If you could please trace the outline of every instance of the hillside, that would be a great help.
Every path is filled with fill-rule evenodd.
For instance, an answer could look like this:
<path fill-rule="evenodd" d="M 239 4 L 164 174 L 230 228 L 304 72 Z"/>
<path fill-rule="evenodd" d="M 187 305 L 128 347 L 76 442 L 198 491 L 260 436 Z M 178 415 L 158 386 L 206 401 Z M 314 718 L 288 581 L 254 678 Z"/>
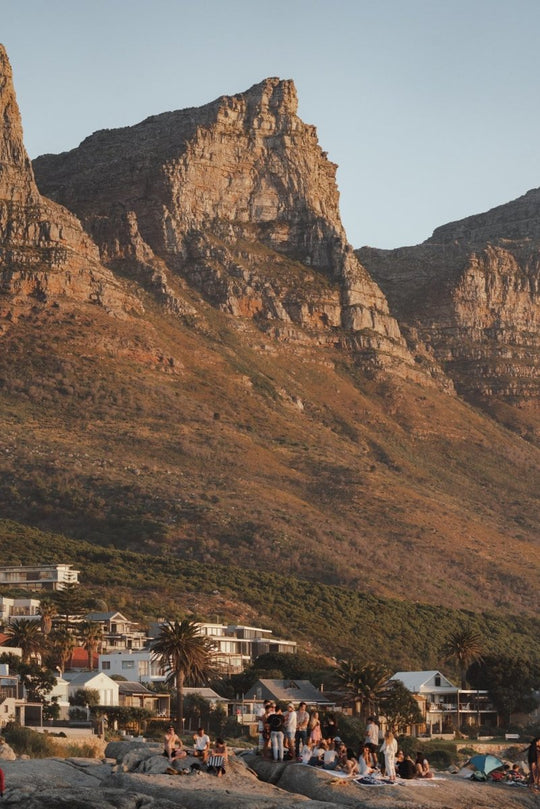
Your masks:
<path fill-rule="evenodd" d="M 315 586 L 307 579 L 269 570 L 250 570 L 231 564 L 221 565 L 179 561 L 172 554 L 160 557 L 104 548 L 33 529 L 22 528 L 15 523 L 2 520 L 0 526 L 4 558 L 7 563 L 30 563 L 37 557 L 47 562 L 63 561 L 77 565 L 81 575 L 81 591 L 87 598 L 89 608 L 106 604 L 109 609 L 118 609 L 144 624 L 160 616 L 173 618 L 180 613 L 194 618 L 269 627 L 279 636 L 296 639 L 301 649 L 330 658 L 348 658 L 357 656 L 362 660 L 376 661 L 393 670 L 448 668 L 450 664 L 441 658 L 440 649 L 447 637 L 464 626 L 473 627 L 484 641 L 484 654 L 507 655 L 510 647 L 514 656 L 540 662 L 540 620 L 536 616 L 524 622 L 521 617 L 488 610 L 474 612 L 383 598 L 346 588 L 319 583 Z"/>
<path fill-rule="evenodd" d="M 133 127 L 95 133 L 69 154 L 42 157 L 31 167 L 25 155 L 9 65 L 4 53 L 0 89 L 5 126 L 0 178 L 0 302 L 2 351 L 0 355 L 0 502 L 2 515 L 24 526 L 48 530 L 93 544 L 148 553 L 219 572 L 230 565 L 339 585 L 374 595 L 468 609 L 533 614 L 537 610 L 538 555 L 538 449 L 460 397 L 440 358 L 426 342 L 411 340 L 407 322 L 402 329 L 384 293 L 351 251 L 340 221 L 335 171 L 318 144 L 315 130 L 297 118 L 294 84 L 270 78 L 243 94 L 219 99 L 203 108 L 162 114 Z M 15 206 L 13 188 L 23 189 Z"/>

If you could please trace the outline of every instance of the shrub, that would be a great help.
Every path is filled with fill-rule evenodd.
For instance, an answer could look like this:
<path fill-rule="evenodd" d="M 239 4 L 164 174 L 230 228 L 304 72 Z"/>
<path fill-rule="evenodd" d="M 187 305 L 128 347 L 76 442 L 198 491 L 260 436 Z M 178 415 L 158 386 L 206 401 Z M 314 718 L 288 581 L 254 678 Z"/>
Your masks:
<path fill-rule="evenodd" d="M 46 734 L 38 733 L 28 728 L 19 726 L 14 723 L 10 723 L 3 729 L 3 736 L 7 742 L 13 749 L 17 755 L 27 755 L 33 758 L 46 758 L 58 756 L 61 748 Z"/>

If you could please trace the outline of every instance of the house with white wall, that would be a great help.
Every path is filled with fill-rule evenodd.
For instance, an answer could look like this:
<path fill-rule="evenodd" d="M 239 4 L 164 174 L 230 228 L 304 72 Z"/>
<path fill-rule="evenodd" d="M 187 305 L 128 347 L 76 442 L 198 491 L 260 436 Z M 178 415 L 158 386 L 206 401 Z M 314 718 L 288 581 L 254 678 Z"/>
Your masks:
<path fill-rule="evenodd" d="M 65 672 L 64 679 L 68 681 L 68 696 L 73 697 L 81 689 L 86 690 L 97 691 L 99 696 L 99 706 L 119 706 L 119 684 L 104 673 L 87 671 L 88 672 Z"/>

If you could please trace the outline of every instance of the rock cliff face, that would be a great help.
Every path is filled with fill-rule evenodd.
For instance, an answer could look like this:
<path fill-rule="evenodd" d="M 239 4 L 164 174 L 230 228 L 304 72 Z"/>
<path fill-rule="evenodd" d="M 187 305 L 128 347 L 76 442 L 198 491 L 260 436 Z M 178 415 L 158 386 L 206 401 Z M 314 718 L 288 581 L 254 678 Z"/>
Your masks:
<path fill-rule="evenodd" d="M 356 252 L 387 295 L 394 313 L 411 338 L 426 342 L 454 381 L 459 392 L 474 401 L 489 403 L 497 401 L 527 409 L 534 406 L 539 394 L 538 356 L 540 347 L 539 330 L 540 250 L 540 190 L 536 189 L 515 201 L 486 213 L 438 228 L 430 239 L 418 246 L 390 251 L 363 248 Z"/>
<path fill-rule="evenodd" d="M 348 245 L 340 219 L 334 166 L 318 145 L 316 130 L 299 119 L 294 83 L 271 78 L 234 97 L 222 97 L 204 107 L 155 115 L 134 127 L 97 132 L 68 154 L 40 156 L 34 163 L 37 181 L 44 193 L 75 211 L 99 245 L 103 261 L 148 282 L 172 307 L 184 312 L 187 303 L 177 283 L 179 278 L 215 306 L 236 317 L 248 317 L 279 339 L 332 344 L 342 342 L 383 365 L 413 370 L 412 360 L 395 319 L 390 315 L 386 299 Z"/>
<path fill-rule="evenodd" d="M 100 264 L 98 249 L 75 216 L 59 205 L 42 197 L 37 189 L 31 165 L 24 147 L 21 122 L 13 86 L 11 68 L 4 49 L 0 44 L 0 115 L 3 125 L 0 131 L 0 319 L 0 330 L 4 329 L 9 321 L 30 305 L 63 297 L 98 304 L 117 315 L 124 315 L 127 309 L 139 306 L 135 300 L 130 300 L 112 274 Z"/>

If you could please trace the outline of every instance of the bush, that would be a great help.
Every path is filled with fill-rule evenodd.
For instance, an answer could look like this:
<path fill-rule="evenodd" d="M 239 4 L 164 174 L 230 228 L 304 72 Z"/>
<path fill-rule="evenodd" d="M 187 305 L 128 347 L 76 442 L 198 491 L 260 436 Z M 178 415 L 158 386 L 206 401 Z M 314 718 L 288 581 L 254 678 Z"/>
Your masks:
<path fill-rule="evenodd" d="M 454 756 L 446 749 L 439 749 L 441 748 L 430 751 L 429 758 L 431 765 L 436 769 L 446 769 L 454 762 L 455 754 L 454 750 Z"/>
<path fill-rule="evenodd" d="M 14 723 L 10 723 L 3 729 L 3 736 L 7 742 L 18 756 L 23 755 L 27 755 L 33 758 L 46 758 L 58 756 L 61 748 L 46 734 L 38 733 L 28 728 L 19 726 Z"/>

